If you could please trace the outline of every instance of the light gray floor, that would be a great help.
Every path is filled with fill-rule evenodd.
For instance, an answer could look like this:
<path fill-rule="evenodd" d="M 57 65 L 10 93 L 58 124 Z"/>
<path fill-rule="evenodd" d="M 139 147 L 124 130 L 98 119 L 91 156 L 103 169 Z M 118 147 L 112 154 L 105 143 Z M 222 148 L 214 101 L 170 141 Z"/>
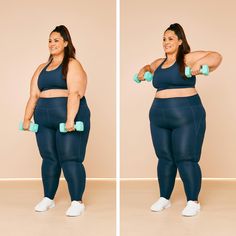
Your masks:
<path fill-rule="evenodd" d="M 236 181 L 203 181 L 201 193 L 199 198 L 201 205 L 201 212 L 196 217 L 184 217 L 180 214 L 186 203 L 182 182 L 180 181 L 176 181 L 175 189 L 171 198 L 172 206 L 164 211 L 159 213 L 149 211 L 150 207 L 159 197 L 159 189 L 156 181 L 126 181 L 121 183 L 121 236 L 200 236 L 232 236 L 236 235 Z"/>
<path fill-rule="evenodd" d="M 115 235 L 115 182 L 107 181 L 87 181 L 87 185 L 84 200 L 86 207 L 86 211 L 82 216 L 76 217 L 69 217 L 65 216 L 65 212 L 70 205 L 70 201 L 67 188 L 65 181 L 61 181 L 56 198 L 55 196 L 56 207 L 44 213 L 36 213 L 33 208 L 38 201 L 41 200 L 42 194 L 42 187 L 40 181 L 32 181 L 10 182 L 0 181 L 0 207 L 1 211 L 0 218 L 0 235 L 5 236 L 88 236 L 111 236 Z"/>

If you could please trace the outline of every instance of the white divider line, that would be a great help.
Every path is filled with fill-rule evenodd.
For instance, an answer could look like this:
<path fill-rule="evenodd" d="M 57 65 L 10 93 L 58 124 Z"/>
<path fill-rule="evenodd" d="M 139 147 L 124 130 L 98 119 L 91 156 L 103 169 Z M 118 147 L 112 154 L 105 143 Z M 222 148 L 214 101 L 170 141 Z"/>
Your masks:
<path fill-rule="evenodd" d="M 120 31 L 120 0 L 116 0 L 116 236 L 120 236 L 120 81 Z"/>

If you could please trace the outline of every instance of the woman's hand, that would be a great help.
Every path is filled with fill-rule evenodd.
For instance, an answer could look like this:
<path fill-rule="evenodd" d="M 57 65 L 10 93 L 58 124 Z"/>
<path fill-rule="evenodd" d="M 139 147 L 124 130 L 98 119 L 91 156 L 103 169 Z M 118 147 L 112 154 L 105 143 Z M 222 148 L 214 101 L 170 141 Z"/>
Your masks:
<path fill-rule="evenodd" d="M 138 78 L 140 81 L 144 81 L 145 80 L 144 77 L 145 72 L 149 71 L 150 73 L 151 71 L 150 65 L 147 65 L 145 66 L 140 70 L 138 74 Z"/>
<path fill-rule="evenodd" d="M 141 69 L 138 74 L 138 78 L 140 81 L 144 81 L 145 79 L 144 80 L 144 75 L 146 71 L 146 68 L 145 67 Z"/>
<path fill-rule="evenodd" d="M 197 62 L 195 62 L 191 68 L 191 74 L 195 76 L 196 75 L 201 74 L 200 69 L 201 69 L 201 65 Z"/>
<path fill-rule="evenodd" d="M 23 129 L 25 130 L 29 130 L 31 121 L 27 119 L 24 119 L 23 124 Z"/>
<path fill-rule="evenodd" d="M 75 130 L 74 125 L 74 121 L 72 120 L 67 120 L 65 125 L 65 129 L 69 132 L 70 132 Z"/>

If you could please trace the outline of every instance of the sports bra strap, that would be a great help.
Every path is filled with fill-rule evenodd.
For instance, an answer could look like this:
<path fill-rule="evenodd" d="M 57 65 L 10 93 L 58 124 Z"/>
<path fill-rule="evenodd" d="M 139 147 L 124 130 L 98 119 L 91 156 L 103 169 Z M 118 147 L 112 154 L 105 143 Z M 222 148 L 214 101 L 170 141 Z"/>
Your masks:
<path fill-rule="evenodd" d="M 159 66 L 160 67 L 164 64 L 167 59 L 167 56 Z"/>

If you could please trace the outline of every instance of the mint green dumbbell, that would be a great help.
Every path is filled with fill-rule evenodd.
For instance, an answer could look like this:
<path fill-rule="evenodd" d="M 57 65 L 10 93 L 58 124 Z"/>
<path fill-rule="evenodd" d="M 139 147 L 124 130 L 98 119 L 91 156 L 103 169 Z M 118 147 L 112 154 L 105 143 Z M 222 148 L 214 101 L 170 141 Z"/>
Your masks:
<path fill-rule="evenodd" d="M 74 126 L 75 130 L 78 131 L 84 131 L 84 125 L 82 121 L 77 121 Z M 65 123 L 61 123 L 60 122 L 59 127 L 60 132 L 64 133 L 68 132 L 65 127 Z"/>
<path fill-rule="evenodd" d="M 200 70 L 201 74 L 206 75 L 206 76 L 209 75 L 209 69 L 208 65 L 202 65 Z M 187 78 L 188 78 L 192 77 L 191 70 L 191 68 L 189 67 L 185 67 L 185 74 Z"/>
<path fill-rule="evenodd" d="M 148 70 L 146 73 L 145 71 L 144 78 L 145 80 L 149 82 L 152 81 L 153 77 L 152 72 L 151 74 Z M 136 83 L 140 83 L 141 82 L 138 78 L 138 74 L 135 74 L 133 78 L 133 79 Z"/>
<path fill-rule="evenodd" d="M 29 131 L 34 132 L 36 133 L 38 130 L 39 125 L 35 123 L 30 122 L 32 123 L 30 123 Z M 20 122 L 19 129 L 19 130 L 24 131 L 26 130 L 23 128 L 23 122 Z"/>

